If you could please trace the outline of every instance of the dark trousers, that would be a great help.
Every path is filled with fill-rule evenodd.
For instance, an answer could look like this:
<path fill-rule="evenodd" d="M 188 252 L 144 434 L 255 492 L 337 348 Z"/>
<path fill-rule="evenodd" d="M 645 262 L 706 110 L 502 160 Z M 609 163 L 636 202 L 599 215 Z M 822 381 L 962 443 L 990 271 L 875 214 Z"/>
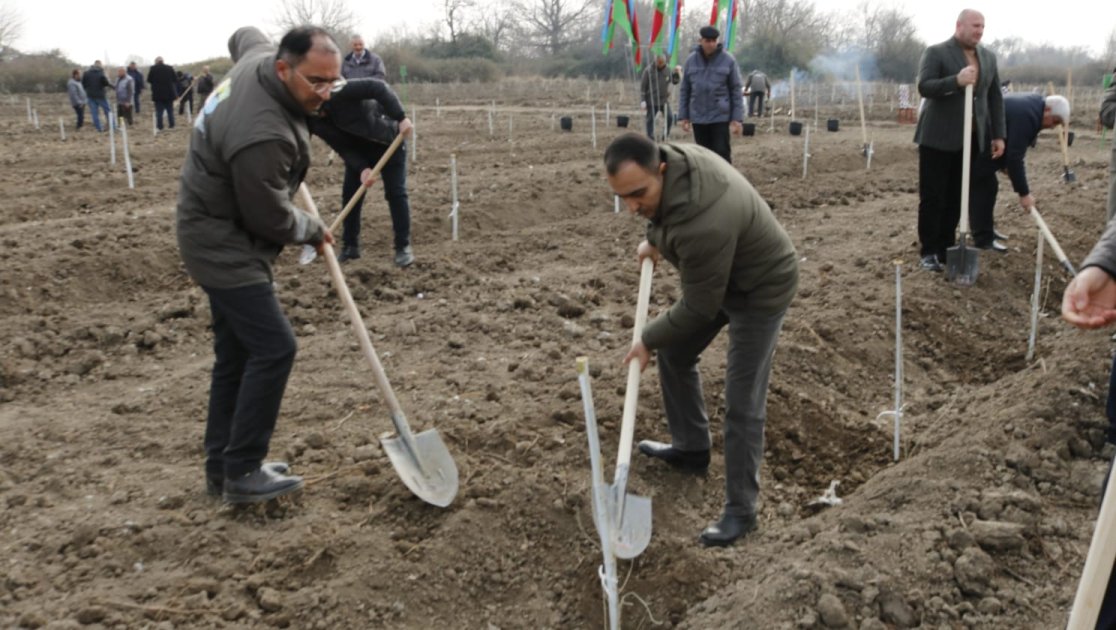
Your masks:
<path fill-rule="evenodd" d="M 649 103 L 645 123 L 647 135 L 653 139 L 660 138 L 669 135 L 671 127 L 671 109 L 669 103 L 666 103 L 661 106 Z M 663 112 L 663 123 L 659 125 L 658 134 L 656 134 L 656 126 L 655 117 L 659 112 Z"/>
<path fill-rule="evenodd" d="M 163 118 L 165 112 L 168 121 L 169 127 L 174 129 L 175 125 L 173 100 L 154 100 L 157 119 L 157 128 L 160 130 L 164 129 Z"/>
<path fill-rule="evenodd" d="M 766 94 L 762 93 L 750 93 L 748 97 L 748 110 L 749 116 L 763 116 L 764 100 Z"/>
<path fill-rule="evenodd" d="M 140 106 L 141 100 L 141 92 L 137 90 L 134 95 L 133 100 L 134 111 L 137 115 L 141 110 Z"/>
<path fill-rule="evenodd" d="M 107 128 L 110 123 L 109 118 L 111 110 L 107 100 L 103 98 L 98 99 L 92 98 L 87 99 L 91 112 L 92 119 L 95 129 L 100 132 Z M 105 118 L 105 125 L 103 128 L 100 119 L 100 115 L 102 111 Z"/>
<path fill-rule="evenodd" d="M 962 151 L 950 152 L 919 146 L 919 186 L 918 231 L 921 256 L 936 255 L 944 262 L 947 249 L 956 243 L 955 233 L 960 217 L 961 179 L 963 157 Z"/>
<path fill-rule="evenodd" d="M 695 142 L 699 145 L 707 148 L 722 156 L 728 162 L 732 164 L 729 131 L 729 122 L 703 124 L 692 124 Z"/>
<path fill-rule="evenodd" d="M 193 91 L 189 93 L 179 101 L 178 113 L 180 116 L 185 114 L 185 109 L 188 103 L 191 114 L 194 112 L 193 99 Z"/>
<path fill-rule="evenodd" d="M 994 210 L 998 193 L 999 183 L 996 172 L 1004 167 L 1003 160 L 993 160 L 990 153 L 981 153 L 972 157 L 970 184 L 970 216 L 971 232 L 975 245 L 990 245 L 994 239 Z"/>
<path fill-rule="evenodd" d="M 767 391 L 775 347 L 786 311 L 763 313 L 750 308 L 725 306 L 714 319 L 692 335 L 658 351 L 658 366 L 665 411 L 670 430 L 672 446 L 684 451 L 708 451 L 712 443 L 698 365 L 700 356 L 725 325 L 729 327 L 729 341 L 725 380 L 724 454 L 725 462 L 725 515 L 744 516 L 755 514 L 759 487 L 759 473 L 763 454 Z"/>
<path fill-rule="evenodd" d="M 212 315 L 215 361 L 213 366 L 205 440 L 206 472 L 233 478 L 252 472 L 259 467 L 266 455 L 297 348 L 294 334 L 269 282 L 230 289 L 216 289 L 203 287 L 209 297 Z"/>
<path fill-rule="evenodd" d="M 410 218 L 409 199 L 406 187 L 406 146 L 401 146 L 388 161 L 380 174 L 384 190 L 384 197 L 388 204 L 392 221 L 394 236 L 394 246 L 397 251 L 410 244 Z M 362 198 L 343 222 L 343 245 L 347 247 L 359 247 L 360 241 Z M 346 204 L 359 188 L 361 170 L 355 169 L 346 164 L 343 184 L 342 203 Z M 365 167 L 372 169 L 387 149 L 387 145 L 373 145 L 376 147 L 365 156 L 367 161 Z"/>
<path fill-rule="evenodd" d="M 84 117 L 85 105 L 74 105 L 73 108 L 75 112 L 76 116 L 76 129 L 81 129 L 84 123 Z"/>
<path fill-rule="evenodd" d="M 128 126 L 130 127 L 134 125 L 132 106 L 128 104 L 122 104 L 118 103 L 117 108 L 117 118 L 125 120 Z"/>

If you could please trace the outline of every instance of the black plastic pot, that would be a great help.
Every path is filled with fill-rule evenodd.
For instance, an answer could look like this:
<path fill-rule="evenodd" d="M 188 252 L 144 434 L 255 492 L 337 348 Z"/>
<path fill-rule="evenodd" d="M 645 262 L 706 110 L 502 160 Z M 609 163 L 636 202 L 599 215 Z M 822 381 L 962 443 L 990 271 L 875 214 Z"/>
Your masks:
<path fill-rule="evenodd" d="M 798 121 L 791 121 L 789 124 L 789 131 L 791 135 L 796 136 L 801 135 L 803 128 L 803 124 Z"/>
<path fill-rule="evenodd" d="M 755 123 L 742 123 L 742 136 L 755 136 L 756 127 Z"/>
<path fill-rule="evenodd" d="M 617 126 L 621 128 L 627 128 L 630 121 L 629 116 L 623 115 L 618 115 L 616 119 Z"/>
<path fill-rule="evenodd" d="M 827 119 L 827 130 L 830 132 L 837 132 L 839 129 L 839 119 Z"/>
<path fill-rule="evenodd" d="M 562 131 L 572 131 L 572 117 L 561 117 L 560 120 L 560 126 Z"/>

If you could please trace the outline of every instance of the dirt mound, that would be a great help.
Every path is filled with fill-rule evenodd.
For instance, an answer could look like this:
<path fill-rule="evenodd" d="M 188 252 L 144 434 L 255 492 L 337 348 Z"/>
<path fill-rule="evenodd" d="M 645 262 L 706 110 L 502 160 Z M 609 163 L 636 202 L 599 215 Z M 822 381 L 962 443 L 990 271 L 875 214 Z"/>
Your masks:
<path fill-rule="evenodd" d="M 132 132 L 137 188 L 129 191 L 120 164 L 110 168 L 104 135 L 29 129 L 21 100 L 0 105 L 0 130 L 10 147 L 0 179 L 11 200 L 0 221 L 0 506 L 5 574 L 0 583 L 0 626 L 65 627 L 82 624 L 122 627 L 597 627 L 603 620 L 584 428 L 573 359 L 589 356 L 606 465 L 615 452 L 638 272 L 633 256 L 643 225 L 613 208 L 598 156 L 618 129 L 599 120 L 595 150 L 587 112 L 530 107 L 585 97 L 586 85 L 558 81 L 544 87 L 455 86 L 439 98 L 420 96 L 418 158 L 409 172 L 417 263 L 403 272 L 391 265 L 390 220 L 378 188 L 366 203 L 364 257 L 344 269 L 402 405 L 416 428 L 438 428 L 461 472 L 461 493 L 446 511 L 422 504 L 402 486 L 378 443 L 390 422 L 321 264 L 300 267 L 288 251 L 278 265 L 279 294 L 298 336 L 300 352 L 271 448 L 309 481 L 301 497 L 260 509 L 232 510 L 204 497 L 201 442 L 211 356 L 207 300 L 181 270 L 173 236 L 173 210 L 187 130 L 152 135 L 146 119 Z M 916 269 L 917 157 L 910 128 L 879 119 L 871 128 L 876 153 L 866 171 L 857 130 L 823 130 L 810 134 L 810 176 L 802 180 L 802 139 L 778 130 L 732 140 L 735 162 L 773 206 L 798 247 L 803 278 L 777 350 L 771 388 L 759 532 L 728 550 L 703 550 L 696 535 L 721 509 L 724 473 L 719 433 L 708 477 L 680 477 L 636 456 L 631 490 L 653 498 L 655 537 L 638 560 L 622 563 L 625 627 L 944 627 L 1051 628 L 1064 623 L 1090 535 L 1105 457 L 1103 407 L 1111 342 L 1106 334 L 1071 331 L 1056 318 L 1065 279 L 1047 253 L 1036 362 L 1025 361 L 1036 230 L 1003 184 L 998 229 L 1011 235 L 1009 255 L 981 252 L 981 280 L 965 290 Z M 1042 135 L 1028 169 L 1041 207 L 1070 257 L 1079 262 L 1102 230 L 1107 154 L 1096 136 L 1080 130 L 1074 148 L 1077 185 L 1061 184 L 1061 154 L 1054 136 Z M 877 415 L 892 404 L 895 261 L 903 270 L 906 401 L 902 461 L 891 462 L 891 426 Z M 340 168 L 316 140 L 309 185 L 327 216 L 339 211 Z M 637 438 L 666 437 L 656 377 L 647 373 L 641 383 Z M 724 337 L 704 355 L 706 403 L 717 423 L 723 409 Z M 679 295 L 677 272 L 663 265 L 653 281 L 653 314 Z M 450 240 L 450 154 L 460 165 L 461 241 Z M 836 479 L 844 504 L 821 512 L 807 506 Z M 67 115 L 62 103 L 36 96 L 42 120 Z M 594 100 L 620 100 L 618 86 L 589 83 Z M 553 129 L 555 115 L 577 115 L 572 134 Z M 499 102 L 491 137 L 486 106 L 491 98 Z"/>

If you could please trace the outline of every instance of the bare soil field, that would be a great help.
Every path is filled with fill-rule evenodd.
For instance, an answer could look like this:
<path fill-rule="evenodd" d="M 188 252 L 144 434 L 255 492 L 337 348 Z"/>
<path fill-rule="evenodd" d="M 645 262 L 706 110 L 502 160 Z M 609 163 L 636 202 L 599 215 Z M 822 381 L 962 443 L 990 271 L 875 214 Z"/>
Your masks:
<path fill-rule="evenodd" d="M 581 82 L 520 83 L 411 89 L 419 142 L 409 175 L 417 264 L 403 271 L 392 266 L 390 218 L 378 186 L 365 203 L 364 258 L 345 264 L 346 276 L 397 394 L 416 429 L 437 428 L 457 460 L 462 490 L 447 510 L 424 504 L 405 489 L 378 443 L 392 425 L 321 261 L 301 267 L 291 247 L 276 265 L 279 294 L 301 344 L 271 450 L 308 480 L 302 495 L 263 507 L 233 510 L 205 496 L 201 447 L 212 353 L 207 299 L 185 274 L 174 243 L 173 214 L 188 125 L 153 136 L 148 102 L 130 134 L 137 187 L 129 190 L 122 160 L 110 167 L 107 134 L 74 130 L 64 95 L 33 95 L 42 130 L 27 124 L 24 96 L 1 99 L 0 241 L 0 628 L 597 628 L 604 622 L 589 486 L 589 458 L 574 358 L 589 356 L 607 475 L 614 460 L 638 277 L 634 251 L 643 234 L 642 221 L 614 210 L 599 156 L 621 130 L 603 115 L 606 101 L 621 102 L 617 85 Z M 982 252 L 980 281 L 966 289 L 917 269 L 917 156 L 912 127 L 876 101 L 868 130 L 876 151 L 866 170 L 854 101 L 821 111 L 821 130 L 810 129 L 810 174 L 802 179 L 803 137 L 790 136 L 782 113 L 751 137 L 733 138 L 734 163 L 769 201 L 799 248 L 802 282 L 779 343 L 771 385 L 759 530 L 729 549 L 703 549 L 696 536 L 719 512 L 724 492 L 719 417 L 723 405 L 724 335 L 706 353 L 702 370 L 716 437 L 709 476 L 679 476 L 635 454 L 630 490 L 653 498 L 654 535 L 646 552 L 621 566 L 624 628 L 1057 628 L 1065 622 L 1091 535 L 1106 459 L 1104 408 L 1112 331 L 1080 332 L 1061 322 L 1057 311 L 1067 279 L 1047 248 L 1036 359 L 1025 361 L 1037 231 L 1003 177 L 997 215 L 1011 252 Z M 1062 156 L 1054 133 L 1044 131 L 1028 159 L 1032 187 L 1051 228 L 1078 264 L 1103 230 L 1108 148 L 1090 128 L 1079 127 L 1070 156 L 1077 183 L 1062 184 Z M 902 268 L 906 401 L 902 459 L 891 461 L 891 423 L 876 416 L 892 405 L 895 264 Z M 341 167 L 317 140 L 308 185 L 328 217 L 340 210 Z M 652 369 L 642 379 L 636 439 L 668 437 Z M 678 297 L 677 273 L 663 264 L 653 279 L 652 316 Z M 457 156 L 461 198 L 460 241 L 450 239 L 450 154 Z M 808 507 L 835 479 L 844 504 L 821 511 Z M 561 132 L 554 120 L 572 115 L 573 132 Z M 841 118 L 840 132 L 826 132 L 828 117 Z"/>

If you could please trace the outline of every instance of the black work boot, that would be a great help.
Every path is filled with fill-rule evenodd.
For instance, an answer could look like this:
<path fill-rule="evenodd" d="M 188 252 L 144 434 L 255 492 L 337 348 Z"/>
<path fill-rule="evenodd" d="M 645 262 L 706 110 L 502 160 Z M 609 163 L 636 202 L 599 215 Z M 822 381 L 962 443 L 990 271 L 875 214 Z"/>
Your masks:
<path fill-rule="evenodd" d="M 703 473 L 707 471 L 710 460 L 710 450 L 692 451 L 683 451 L 675 448 L 669 444 L 648 440 L 638 442 L 638 448 L 640 452 L 648 456 L 662 460 L 673 467 L 686 472 Z"/>
<path fill-rule="evenodd" d="M 338 262 L 346 262 L 344 261 L 359 259 L 361 255 L 359 246 L 355 245 L 344 245 L 342 248 L 341 253 L 338 257 Z"/>
<path fill-rule="evenodd" d="M 700 536 L 701 543 L 706 547 L 715 546 L 723 547 L 730 545 L 739 538 L 756 529 L 756 514 L 741 516 L 724 514 L 719 521 L 710 525 L 704 529 Z"/>
<path fill-rule="evenodd" d="M 304 481 L 298 476 L 287 476 L 275 473 L 265 467 L 261 467 L 250 473 L 236 478 L 226 478 L 222 495 L 225 502 L 236 504 L 264 502 L 301 489 Z"/>
<path fill-rule="evenodd" d="M 225 478 L 223 473 L 217 473 L 207 472 L 206 477 L 206 495 L 212 497 L 221 497 L 223 492 Z M 284 475 L 288 473 L 290 469 L 289 465 L 285 462 L 264 462 L 261 466 L 277 474 Z"/>

